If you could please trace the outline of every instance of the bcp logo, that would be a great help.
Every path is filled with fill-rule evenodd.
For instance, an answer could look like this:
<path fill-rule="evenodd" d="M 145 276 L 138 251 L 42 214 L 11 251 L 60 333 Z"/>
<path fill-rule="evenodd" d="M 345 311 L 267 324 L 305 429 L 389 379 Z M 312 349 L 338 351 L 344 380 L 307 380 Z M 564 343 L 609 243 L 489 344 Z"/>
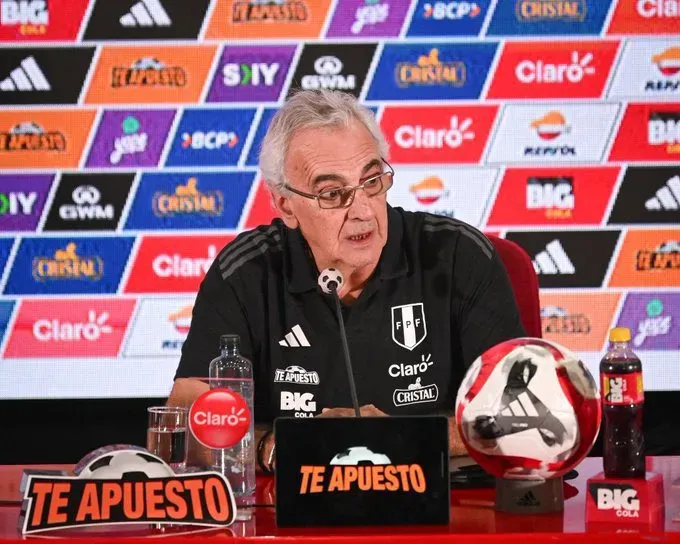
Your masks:
<path fill-rule="evenodd" d="M 493 81 L 488 93 L 488 98 L 596 98 L 601 96 L 619 46 L 619 42 L 591 41 L 551 43 L 550 48 L 539 42 L 509 42 L 505 44 Z"/>
<path fill-rule="evenodd" d="M 618 2 L 607 34 L 677 34 L 677 30 L 680 23 L 680 0 L 626 0 Z"/>
<path fill-rule="evenodd" d="M 486 11 L 489 6 L 489 0 L 464 1 L 446 0 L 419 0 L 414 12 L 407 36 L 414 36 L 477 35 L 484 21 Z"/>
<path fill-rule="evenodd" d="M 668 161 L 677 162 L 680 158 L 680 104 L 670 103 L 646 104 L 629 104 L 625 113 L 610 155 L 610 160 L 619 161 Z"/>
<path fill-rule="evenodd" d="M 174 293 L 178 292 L 195 293 L 217 255 L 226 244 L 233 239 L 233 236 L 179 236 L 175 237 L 165 236 L 144 237 L 125 288 L 126 293 Z"/>
<path fill-rule="evenodd" d="M 16 320 L 5 351 L 4 358 L 54 357 L 113 357 L 117 355 L 135 304 L 134 300 L 117 298 L 101 299 L 79 299 L 70 298 L 43 300 L 37 299 L 21 301 Z"/>
<path fill-rule="evenodd" d="M 0 0 L 0 41 L 76 41 L 82 19 L 88 4 L 88 0 Z"/>
<path fill-rule="evenodd" d="M 507 168 L 488 220 L 488 226 L 517 225 L 600 225 L 619 173 L 619 167 L 594 167 L 588 168 Z M 525 206 L 518 206 L 518 202 L 523 202 Z"/>
<path fill-rule="evenodd" d="M 465 107 L 452 107 L 386 108 L 381 119 L 381 126 L 390 144 L 392 151 L 392 160 L 397 163 L 475 163 L 479 162 L 497 111 L 497 106 L 467 106 Z"/>
<path fill-rule="evenodd" d="M 239 443 L 249 430 L 252 416 L 246 401 L 241 395 L 231 389 L 221 388 L 216 388 L 205 392 L 196 399 L 190 408 L 189 417 L 189 429 L 199 443 L 209 448 L 219 449 L 232 447 Z"/>

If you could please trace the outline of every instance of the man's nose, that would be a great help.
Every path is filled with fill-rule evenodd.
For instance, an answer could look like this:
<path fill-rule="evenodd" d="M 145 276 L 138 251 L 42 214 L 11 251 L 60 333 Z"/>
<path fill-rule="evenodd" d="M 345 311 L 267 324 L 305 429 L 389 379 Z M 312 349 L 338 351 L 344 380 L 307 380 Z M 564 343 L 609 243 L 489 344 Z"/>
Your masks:
<path fill-rule="evenodd" d="M 362 189 L 356 189 L 354 195 L 354 199 L 350 207 L 349 211 L 350 217 L 364 217 L 371 213 L 370 198 L 368 194 Z"/>

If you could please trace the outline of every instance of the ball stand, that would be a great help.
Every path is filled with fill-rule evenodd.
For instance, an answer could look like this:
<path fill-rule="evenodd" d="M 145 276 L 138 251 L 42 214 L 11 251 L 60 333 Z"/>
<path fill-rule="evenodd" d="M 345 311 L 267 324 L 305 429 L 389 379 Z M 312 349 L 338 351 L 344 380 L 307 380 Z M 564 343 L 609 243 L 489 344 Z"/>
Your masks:
<path fill-rule="evenodd" d="M 496 492 L 495 511 L 516 514 L 528 514 L 551 513 L 564 511 L 563 477 L 544 480 L 529 480 L 496 478 Z"/>

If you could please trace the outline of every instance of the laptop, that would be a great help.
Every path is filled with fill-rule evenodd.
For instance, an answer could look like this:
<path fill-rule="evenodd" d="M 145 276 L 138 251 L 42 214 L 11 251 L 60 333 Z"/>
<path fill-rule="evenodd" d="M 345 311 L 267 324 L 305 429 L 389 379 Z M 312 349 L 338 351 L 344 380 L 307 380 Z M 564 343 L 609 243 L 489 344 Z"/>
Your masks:
<path fill-rule="evenodd" d="M 375 525 L 432 525 L 449 523 L 450 507 L 448 436 L 448 422 L 445 416 L 395 416 L 389 417 L 335 418 L 277 418 L 274 423 L 276 451 L 276 524 L 281 527 Z"/>

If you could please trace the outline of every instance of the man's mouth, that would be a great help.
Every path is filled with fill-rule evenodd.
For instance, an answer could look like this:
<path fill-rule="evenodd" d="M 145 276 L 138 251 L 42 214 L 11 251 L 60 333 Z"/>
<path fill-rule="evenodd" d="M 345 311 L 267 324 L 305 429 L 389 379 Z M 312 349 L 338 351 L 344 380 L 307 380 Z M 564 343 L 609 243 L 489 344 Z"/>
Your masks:
<path fill-rule="evenodd" d="M 350 241 L 357 242 L 363 241 L 367 239 L 371 236 L 371 232 L 370 232 L 362 234 L 354 235 L 349 236 Z"/>

